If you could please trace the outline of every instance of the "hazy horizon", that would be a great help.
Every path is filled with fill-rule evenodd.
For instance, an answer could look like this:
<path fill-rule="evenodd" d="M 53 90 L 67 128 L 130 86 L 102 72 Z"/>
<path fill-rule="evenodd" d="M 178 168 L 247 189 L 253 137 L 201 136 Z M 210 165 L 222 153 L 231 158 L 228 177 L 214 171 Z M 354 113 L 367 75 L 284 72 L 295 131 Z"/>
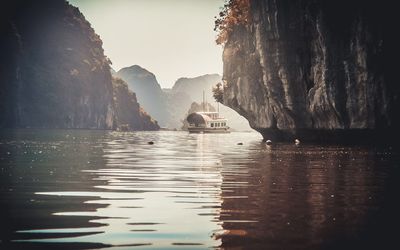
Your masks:
<path fill-rule="evenodd" d="M 216 34 L 213 30 L 214 26 L 214 16 L 218 16 L 219 8 L 223 6 L 223 0 L 205 0 L 201 1 L 191 0 L 136 0 L 132 1 L 126 0 L 107 1 L 103 0 L 68 0 L 71 4 L 79 8 L 85 17 L 91 24 L 97 34 L 102 38 L 105 54 L 112 62 L 112 68 L 117 71 L 122 68 L 131 66 L 136 64 L 154 73 L 162 88 L 171 88 L 177 79 L 183 77 L 195 77 L 206 74 L 212 74 L 216 73 L 222 75 L 222 47 L 215 43 Z"/>

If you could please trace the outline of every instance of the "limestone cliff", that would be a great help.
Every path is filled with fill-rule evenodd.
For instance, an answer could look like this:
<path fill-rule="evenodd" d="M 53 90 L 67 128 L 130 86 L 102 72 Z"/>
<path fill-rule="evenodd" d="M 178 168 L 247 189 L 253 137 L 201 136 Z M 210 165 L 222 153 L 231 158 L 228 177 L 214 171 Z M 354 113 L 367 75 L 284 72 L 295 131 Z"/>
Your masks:
<path fill-rule="evenodd" d="M 172 88 L 172 92 L 177 93 L 187 93 L 192 100 L 198 101 L 202 101 L 202 94 L 204 90 L 205 96 L 209 101 L 213 100 L 211 97 L 211 92 L 212 86 L 221 81 L 221 76 L 218 74 L 207 74 L 196 77 L 192 78 L 184 77 L 178 79 L 174 84 Z"/>
<path fill-rule="evenodd" d="M 384 78 L 383 39 L 383 11 L 377 4 L 371 5 L 366 1 L 336 1 L 302 0 L 297 1 L 283 0 L 266 0 L 264 1 L 249 1 L 249 20 L 245 23 L 234 25 L 227 38 L 223 51 L 224 73 L 224 104 L 231 107 L 248 119 L 252 127 L 262 133 L 265 138 L 291 139 L 302 136 L 304 140 L 327 140 L 355 135 L 360 139 L 365 134 L 376 136 L 384 134 L 399 125 L 397 116 L 399 112 L 399 88 Z"/>
<path fill-rule="evenodd" d="M 110 62 L 104 54 L 101 40 L 79 10 L 62 0 L 25 1 L 19 0 L 15 1 L 11 0 L 2 5 L 0 20 L 0 85 L 0 127 L 21 128 L 33 127 L 44 128 L 80 128 L 111 129 L 125 125 L 134 130 L 153 130 L 158 129 L 158 125 L 141 109 L 134 94 L 129 91 L 125 83 L 118 81 L 112 82 L 110 70 Z"/>
<path fill-rule="evenodd" d="M 166 98 L 154 74 L 143 68 L 137 65 L 132 66 L 121 69 L 114 75 L 124 80 L 132 91 L 135 92 L 139 103 L 148 113 L 158 121 L 161 126 L 165 126 L 168 118 L 168 111 L 166 103 Z"/>
<path fill-rule="evenodd" d="M 158 130 L 159 128 L 157 122 L 152 119 L 140 106 L 136 98 L 136 94 L 129 90 L 126 82 L 119 78 L 113 77 L 113 87 L 115 110 L 115 126 L 120 130 Z"/>
<path fill-rule="evenodd" d="M 1 58 L 0 69 L 1 73 L 0 78 L 1 87 L 0 94 L 0 127 L 31 127 L 54 128 L 92 128 L 109 129 L 113 127 L 113 95 L 109 62 L 103 53 L 102 42 L 78 9 L 72 6 L 63 0 L 25 1 L 8 1 L 2 4 L 0 25 L 1 39 L 0 48 Z"/>

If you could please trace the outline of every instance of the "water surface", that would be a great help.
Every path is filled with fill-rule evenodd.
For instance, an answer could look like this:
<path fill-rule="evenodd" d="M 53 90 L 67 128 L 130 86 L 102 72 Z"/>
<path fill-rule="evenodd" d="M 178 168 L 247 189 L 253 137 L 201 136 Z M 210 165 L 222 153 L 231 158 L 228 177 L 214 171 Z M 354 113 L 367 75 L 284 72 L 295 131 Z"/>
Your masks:
<path fill-rule="evenodd" d="M 121 133 L 106 131 L 64 130 L 6 130 L 1 132 L 0 149 L 1 249 L 93 249 L 97 248 L 114 249 L 205 249 L 209 248 L 234 249 L 323 249 L 383 247 L 395 239 L 395 232 L 389 228 L 397 224 L 396 192 L 399 187 L 399 157 L 395 150 L 388 148 L 362 147 L 279 144 L 266 146 L 258 133 L 204 134 L 189 134 L 185 132 L 145 132 Z"/>

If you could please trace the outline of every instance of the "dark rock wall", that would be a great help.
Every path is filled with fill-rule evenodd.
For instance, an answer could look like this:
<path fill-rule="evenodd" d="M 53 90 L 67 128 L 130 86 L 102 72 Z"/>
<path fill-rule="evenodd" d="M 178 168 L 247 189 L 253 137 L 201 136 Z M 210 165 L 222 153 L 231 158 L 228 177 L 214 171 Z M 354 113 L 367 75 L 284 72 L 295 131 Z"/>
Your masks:
<path fill-rule="evenodd" d="M 1 73 L 0 80 L 1 86 L 0 113 L 0 127 L 7 127 L 98 128 L 104 129 L 113 127 L 113 102 L 111 77 L 108 59 L 103 55 L 102 42 L 78 9 L 61 0 L 52 1 L 9 1 L 2 10 L 1 31 Z"/>
<path fill-rule="evenodd" d="M 0 127 L 21 128 L 33 127 L 44 128 L 80 128 L 109 129 L 116 128 L 123 124 L 128 124 L 131 130 L 153 130 L 158 129 L 158 125 L 140 107 L 134 94 L 129 91 L 125 84 L 114 84 L 114 90 L 109 66 L 110 62 L 104 54 L 102 46 L 102 41 L 79 10 L 69 4 L 65 0 L 15 1 L 10 1 L 3 2 L 0 18 L 0 64 Z"/>
<path fill-rule="evenodd" d="M 123 130 L 158 130 L 159 128 L 157 122 L 152 119 L 140 106 L 136 98 L 136 94 L 129 90 L 126 82 L 121 79 L 117 78 L 113 78 L 114 101 L 115 105 L 115 124 L 118 129 Z"/>
<path fill-rule="evenodd" d="M 376 4 L 370 4 L 366 1 L 333 1 L 303 0 L 293 1 L 285 0 L 250 1 L 250 23 L 236 26 L 225 44 L 223 55 L 225 88 L 224 93 L 224 103 L 237 111 L 248 119 L 251 126 L 261 132 L 266 139 L 270 137 L 290 138 L 307 134 L 330 135 L 336 136 L 342 132 L 367 130 L 373 133 L 393 129 L 398 123 L 398 88 L 384 79 L 383 38 L 383 10 Z"/>

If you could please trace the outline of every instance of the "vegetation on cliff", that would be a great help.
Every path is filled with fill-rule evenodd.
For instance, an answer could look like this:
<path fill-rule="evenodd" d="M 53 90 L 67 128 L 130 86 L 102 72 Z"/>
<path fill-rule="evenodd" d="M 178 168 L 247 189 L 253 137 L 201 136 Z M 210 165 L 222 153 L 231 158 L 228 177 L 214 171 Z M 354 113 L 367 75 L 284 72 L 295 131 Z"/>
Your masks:
<path fill-rule="evenodd" d="M 245 24 L 249 23 L 250 17 L 250 0 L 228 0 L 224 5 L 222 9 L 219 13 L 219 17 L 216 17 L 214 31 L 218 32 L 216 40 L 216 44 L 225 44 L 233 30 L 234 27 L 240 24 Z"/>
<path fill-rule="evenodd" d="M 223 90 L 222 83 L 218 82 L 212 89 L 213 96 L 216 101 L 220 103 L 223 103 Z"/>

